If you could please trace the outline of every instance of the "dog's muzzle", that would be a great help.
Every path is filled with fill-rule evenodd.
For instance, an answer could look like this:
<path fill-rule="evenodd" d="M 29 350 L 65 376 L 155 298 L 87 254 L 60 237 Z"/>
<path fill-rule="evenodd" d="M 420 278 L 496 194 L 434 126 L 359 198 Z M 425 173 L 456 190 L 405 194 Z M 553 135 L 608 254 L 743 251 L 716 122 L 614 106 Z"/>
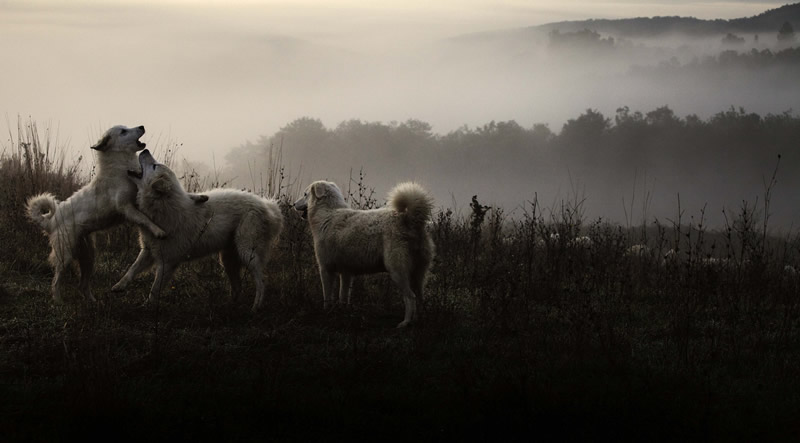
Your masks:
<path fill-rule="evenodd" d="M 137 139 L 137 146 L 140 150 L 145 148 L 146 146 L 146 144 Z M 140 138 L 145 134 L 145 130 L 144 126 L 140 126 L 136 129 L 139 129 L 141 132 Z"/>
<path fill-rule="evenodd" d="M 297 202 L 293 205 L 293 209 L 297 212 L 299 212 L 302 219 L 306 220 L 308 217 L 308 205 L 306 204 L 301 205 L 299 204 L 302 199 L 301 200 Z"/>

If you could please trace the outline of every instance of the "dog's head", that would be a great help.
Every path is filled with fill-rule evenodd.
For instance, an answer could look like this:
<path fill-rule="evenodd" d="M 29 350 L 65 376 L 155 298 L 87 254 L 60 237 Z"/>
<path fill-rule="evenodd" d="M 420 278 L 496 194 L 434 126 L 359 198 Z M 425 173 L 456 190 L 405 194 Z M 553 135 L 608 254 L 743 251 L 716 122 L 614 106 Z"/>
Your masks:
<path fill-rule="evenodd" d="M 140 170 L 128 170 L 127 173 L 130 179 L 136 184 L 140 198 L 155 199 L 162 200 L 170 196 L 179 197 L 186 196 L 198 205 L 208 201 L 209 197 L 203 194 L 186 193 L 183 189 L 178 178 L 172 170 L 165 165 L 160 163 L 150 154 L 149 150 L 145 149 L 139 156 Z"/>
<path fill-rule="evenodd" d="M 133 128 L 129 128 L 125 126 L 119 125 L 107 130 L 103 136 L 91 149 L 104 153 L 115 152 L 134 153 L 140 151 L 146 147 L 146 144 L 138 140 L 144 135 L 145 131 L 144 125 Z"/>
<path fill-rule="evenodd" d="M 149 150 L 145 149 L 139 156 L 139 160 L 140 170 L 128 170 L 127 172 L 130 179 L 135 183 L 140 194 L 143 194 L 152 199 L 162 199 L 170 195 L 179 196 L 187 195 L 194 203 L 200 204 L 208 201 L 209 197 L 203 194 L 186 193 L 180 184 L 179 180 L 173 171 L 165 165 L 160 163 L 150 154 Z"/>
<path fill-rule="evenodd" d="M 330 208 L 348 207 L 341 192 L 341 191 L 335 183 L 326 181 L 316 181 L 307 187 L 303 196 L 294 203 L 294 209 L 299 212 L 304 219 L 308 217 L 308 211 L 319 205 L 323 205 Z"/>
<path fill-rule="evenodd" d="M 128 175 L 133 180 L 140 192 L 144 191 L 157 197 L 172 193 L 177 188 L 181 188 L 179 180 L 172 170 L 165 165 L 160 163 L 150 154 L 149 150 L 146 149 L 139 154 L 140 171 L 129 170 Z"/>

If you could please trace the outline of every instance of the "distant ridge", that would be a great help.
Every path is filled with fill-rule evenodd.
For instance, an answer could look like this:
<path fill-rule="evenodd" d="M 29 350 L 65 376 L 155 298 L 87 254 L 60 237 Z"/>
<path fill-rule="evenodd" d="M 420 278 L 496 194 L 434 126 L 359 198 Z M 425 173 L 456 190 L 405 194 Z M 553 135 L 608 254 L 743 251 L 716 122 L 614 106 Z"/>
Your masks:
<path fill-rule="evenodd" d="M 738 32 L 743 33 L 753 33 L 776 32 L 784 22 L 789 22 L 796 30 L 800 31 L 800 3 L 794 3 L 766 11 L 756 16 L 726 20 L 721 19 L 709 20 L 704 20 L 691 17 L 644 17 L 624 19 L 594 19 L 579 21 L 569 21 L 557 22 L 529 28 L 548 32 L 556 29 L 562 32 L 571 32 L 588 29 L 621 37 L 653 37 L 673 33 L 680 33 L 695 36 L 704 36 Z"/>
<path fill-rule="evenodd" d="M 577 21 L 563 21 L 534 26 L 468 34 L 454 37 L 452 41 L 472 42 L 481 41 L 511 41 L 557 30 L 561 32 L 574 32 L 586 29 L 617 37 L 634 38 L 656 37 L 674 33 L 679 33 L 695 37 L 722 35 L 729 33 L 777 33 L 784 22 L 789 22 L 798 34 L 800 31 L 800 2 L 765 11 L 756 16 L 726 20 L 722 19 L 706 20 L 689 17 L 668 16 L 644 17 L 621 19 L 593 19 Z"/>

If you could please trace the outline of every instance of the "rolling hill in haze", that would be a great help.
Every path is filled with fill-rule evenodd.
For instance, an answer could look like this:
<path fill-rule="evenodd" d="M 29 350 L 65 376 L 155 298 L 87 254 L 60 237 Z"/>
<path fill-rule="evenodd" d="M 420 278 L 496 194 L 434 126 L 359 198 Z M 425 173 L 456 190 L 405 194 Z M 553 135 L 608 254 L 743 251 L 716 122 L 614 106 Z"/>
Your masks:
<path fill-rule="evenodd" d="M 652 38 L 675 34 L 681 34 L 695 38 L 708 37 L 730 33 L 777 33 L 784 22 L 789 22 L 795 30 L 800 30 L 800 2 L 765 11 L 757 16 L 739 18 L 727 20 L 723 19 L 705 20 L 692 17 L 664 16 L 617 19 L 594 19 L 557 22 L 517 29 L 472 34 L 456 37 L 456 39 L 477 40 L 529 36 L 533 34 L 544 34 L 557 30 L 561 32 L 575 32 L 587 29 L 601 33 L 624 38 Z"/>
<path fill-rule="evenodd" d="M 689 17 L 641 17 L 625 19 L 593 19 L 581 21 L 569 21 L 546 24 L 535 28 L 544 31 L 559 30 L 563 32 L 571 32 L 587 29 L 622 37 L 635 38 L 657 37 L 669 34 L 677 33 L 695 37 L 703 37 L 729 33 L 762 33 L 777 32 L 783 23 L 788 22 L 796 29 L 800 26 L 800 3 L 796 3 L 769 10 L 757 16 L 727 20 L 720 19 L 706 20 Z"/>

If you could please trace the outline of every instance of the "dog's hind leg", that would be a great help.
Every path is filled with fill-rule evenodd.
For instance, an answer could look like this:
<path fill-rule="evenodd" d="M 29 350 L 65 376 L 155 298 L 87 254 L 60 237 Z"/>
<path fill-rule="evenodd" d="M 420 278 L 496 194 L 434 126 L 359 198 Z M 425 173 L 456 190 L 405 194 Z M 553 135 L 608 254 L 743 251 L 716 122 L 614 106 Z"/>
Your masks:
<path fill-rule="evenodd" d="M 255 312 L 260 308 L 263 302 L 265 288 L 263 272 L 263 261 L 257 251 L 252 251 L 247 258 L 249 259 L 244 263 L 252 276 L 256 289 L 256 293 L 251 311 Z"/>
<path fill-rule="evenodd" d="M 351 302 L 351 297 L 353 278 L 352 274 L 340 273 L 339 303 L 345 303 L 349 305 Z"/>
<path fill-rule="evenodd" d="M 94 273 L 95 253 L 94 241 L 91 236 L 87 235 L 78 240 L 77 255 L 80 272 L 80 278 L 79 287 L 84 297 L 93 302 L 97 302 L 91 291 L 91 279 Z"/>
<path fill-rule="evenodd" d="M 426 277 L 427 267 L 418 267 L 411 271 L 410 282 L 410 287 L 416 296 L 418 302 L 424 309 L 424 288 Z"/>
<path fill-rule="evenodd" d="M 53 249 L 50 255 L 49 260 L 53 268 L 54 274 L 51 284 L 52 299 L 54 304 L 59 305 L 63 303 L 62 290 L 63 285 L 62 280 L 70 265 L 73 258 L 71 249 L 62 245 L 59 238 L 51 239 L 53 245 Z"/>
<path fill-rule="evenodd" d="M 58 263 L 54 268 L 54 275 L 53 279 L 51 283 L 51 288 L 53 303 L 57 305 L 63 304 L 63 298 L 61 292 L 62 280 L 68 266 L 63 265 L 63 263 Z"/>
<path fill-rule="evenodd" d="M 221 263 L 229 279 L 231 287 L 231 299 L 235 301 L 239 298 L 242 286 L 241 281 L 241 269 L 242 263 L 239 257 L 238 252 L 234 249 L 228 249 L 221 251 L 219 255 Z"/>
<path fill-rule="evenodd" d="M 124 290 L 131 281 L 139 274 L 152 266 L 154 261 L 152 254 L 149 248 L 143 247 L 140 251 L 134 263 L 130 267 L 122 278 L 110 289 L 115 292 Z"/>
<path fill-rule="evenodd" d="M 403 298 L 405 310 L 404 320 L 396 326 L 398 328 L 402 328 L 410 324 L 414 319 L 416 311 L 416 297 L 414 292 L 411 287 L 410 283 L 409 272 L 405 269 L 390 269 L 389 272 L 392 279 L 398 287 Z"/>

